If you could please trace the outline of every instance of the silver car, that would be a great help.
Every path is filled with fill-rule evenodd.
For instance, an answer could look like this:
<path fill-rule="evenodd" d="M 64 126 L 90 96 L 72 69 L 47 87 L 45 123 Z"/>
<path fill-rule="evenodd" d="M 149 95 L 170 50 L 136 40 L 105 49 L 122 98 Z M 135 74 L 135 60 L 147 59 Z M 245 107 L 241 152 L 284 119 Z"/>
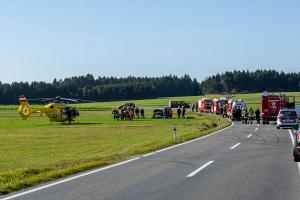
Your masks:
<path fill-rule="evenodd" d="M 281 127 L 285 127 L 297 129 L 299 128 L 299 123 L 296 111 L 293 109 L 283 109 L 281 110 L 280 110 L 278 115 L 277 118 L 277 129 L 280 129 Z"/>

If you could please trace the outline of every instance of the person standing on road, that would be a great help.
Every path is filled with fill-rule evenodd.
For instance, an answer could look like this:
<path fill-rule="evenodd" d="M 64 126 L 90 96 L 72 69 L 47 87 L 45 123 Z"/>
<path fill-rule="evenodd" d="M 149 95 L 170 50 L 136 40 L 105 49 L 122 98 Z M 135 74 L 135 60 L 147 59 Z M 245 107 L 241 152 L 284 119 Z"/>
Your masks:
<path fill-rule="evenodd" d="M 258 107 L 255 112 L 257 123 L 258 124 L 260 124 L 260 111 Z"/>
<path fill-rule="evenodd" d="M 179 119 L 181 115 L 181 111 L 180 107 L 178 107 L 177 112 L 178 117 Z"/>
<path fill-rule="evenodd" d="M 241 121 L 242 112 L 240 107 L 237 107 L 236 112 L 236 119 L 238 122 Z"/>
<path fill-rule="evenodd" d="M 250 107 L 249 112 L 249 123 L 252 124 L 252 120 L 254 119 L 254 112 L 252 108 L 253 107 Z"/>
<path fill-rule="evenodd" d="M 242 123 L 247 124 L 248 124 L 248 120 L 249 114 L 247 108 L 242 108 L 244 109 L 243 114 L 243 120 L 244 122 Z"/>
<path fill-rule="evenodd" d="M 227 115 L 227 108 L 226 104 L 224 104 L 223 109 L 223 117 L 226 117 Z"/>

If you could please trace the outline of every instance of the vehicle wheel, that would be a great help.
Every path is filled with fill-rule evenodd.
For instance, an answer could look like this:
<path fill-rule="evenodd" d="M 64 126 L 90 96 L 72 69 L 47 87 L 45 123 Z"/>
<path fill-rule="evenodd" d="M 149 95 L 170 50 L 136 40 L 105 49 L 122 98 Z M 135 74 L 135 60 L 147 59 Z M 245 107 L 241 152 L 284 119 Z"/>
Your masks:
<path fill-rule="evenodd" d="M 279 125 L 278 127 L 277 125 L 277 129 L 280 129 Z"/>
<path fill-rule="evenodd" d="M 294 155 L 294 160 L 295 162 L 299 162 L 300 161 L 300 157 L 298 155 Z"/>

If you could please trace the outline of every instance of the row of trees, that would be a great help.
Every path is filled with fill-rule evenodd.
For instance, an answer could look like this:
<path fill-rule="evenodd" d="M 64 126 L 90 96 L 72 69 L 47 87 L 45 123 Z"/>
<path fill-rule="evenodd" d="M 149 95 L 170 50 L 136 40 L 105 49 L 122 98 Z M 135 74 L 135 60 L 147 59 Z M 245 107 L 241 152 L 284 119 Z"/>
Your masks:
<path fill-rule="evenodd" d="M 219 93 L 254 92 L 271 91 L 275 92 L 284 91 L 300 91 L 300 73 L 288 73 L 280 72 L 273 70 L 257 70 L 253 72 L 245 71 L 240 71 L 226 72 L 221 74 L 217 74 L 209 77 L 204 80 L 201 84 L 202 92 L 206 94 Z"/>
<path fill-rule="evenodd" d="M 275 91 L 300 91 L 300 73 L 289 73 L 279 72 L 272 70 L 258 70 L 253 72 L 245 71 L 239 71 L 227 72 L 210 76 L 200 83 L 196 79 L 192 79 L 188 74 L 181 77 L 171 75 L 159 77 L 128 77 L 124 78 L 108 77 L 99 77 L 95 79 L 91 74 L 84 76 L 79 76 L 58 80 L 54 79 L 53 83 L 39 82 L 14 82 L 10 84 L 5 84 L 0 82 L 0 104 L 13 104 L 18 103 L 18 95 L 23 94 L 31 98 L 52 97 L 58 96 L 99 101 L 141 99 L 171 96 L 182 96 L 208 94 L 225 93 L 250 92 Z"/>
<path fill-rule="evenodd" d="M 92 74 L 68 78 L 61 80 L 54 79 L 53 83 L 39 82 L 34 82 L 30 83 L 26 82 L 14 82 L 10 84 L 2 84 L 0 81 L 0 104 L 11 104 L 18 103 L 18 95 L 23 94 L 28 97 L 33 98 L 49 97 L 62 96 L 70 98 L 74 98 L 101 101 L 121 100 L 153 98 L 157 97 L 176 96 L 198 95 L 200 92 L 200 85 L 196 79 L 191 79 L 189 75 L 185 75 L 181 77 L 173 76 L 172 75 L 152 78 L 146 77 L 129 77 L 125 78 L 107 77 L 99 77 L 95 79 Z"/>

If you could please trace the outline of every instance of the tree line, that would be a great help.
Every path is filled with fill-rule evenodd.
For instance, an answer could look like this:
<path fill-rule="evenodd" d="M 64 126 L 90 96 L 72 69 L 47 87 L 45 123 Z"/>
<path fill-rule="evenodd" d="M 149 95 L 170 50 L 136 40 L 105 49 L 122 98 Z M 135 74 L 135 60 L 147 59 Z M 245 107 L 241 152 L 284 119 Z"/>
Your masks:
<path fill-rule="evenodd" d="M 159 77 L 134 77 L 130 76 L 125 78 L 107 77 L 101 77 L 95 78 L 90 74 L 83 76 L 77 76 L 60 80 L 54 79 L 52 83 L 40 82 L 34 82 L 30 83 L 26 82 L 14 82 L 10 84 L 0 83 L 0 104 L 14 104 L 18 103 L 18 96 L 21 95 L 32 98 L 43 98 L 61 96 L 71 98 L 99 101 L 126 100 L 135 99 L 143 99 L 159 97 L 198 95 L 200 92 L 200 84 L 196 79 L 192 79 L 188 74 L 181 77 L 172 75 Z"/>
<path fill-rule="evenodd" d="M 204 94 L 235 93 L 260 92 L 266 91 L 279 92 L 296 91 L 300 91 L 300 72 L 296 73 L 290 73 L 280 72 L 273 70 L 257 70 L 252 72 L 248 71 L 239 71 L 227 72 L 219 74 L 214 75 L 206 78 L 201 84 L 202 91 Z"/>
<path fill-rule="evenodd" d="M 101 77 L 95 78 L 90 74 L 83 76 L 77 76 L 58 80 L 54 79 L 52 83 L 42 82 L 14 82 L 10 84 L 0 82 L 0 104 L 14 104 L 18 103 L 18 95 L 24 95 L 30 98 L 43 98 L 61 96 L 71 98 L 99 101 L 142 99 L 173 96 L 187 96 L 209 94 L 222 94 L 254 92 L 271 91 L 300 91 L 300 73 L 290 73 L 280 72 L 273 70 L 257 70 L 252 72 L 248 71 L 238 71 L 226 72 L 208 77 L 200 83 L 196 79 L 192 79 L 188 74 L 180 77 L 172 75 L 157 77 L 133 77 L 131 76 L 123 78 L 109 77 Z"/>

